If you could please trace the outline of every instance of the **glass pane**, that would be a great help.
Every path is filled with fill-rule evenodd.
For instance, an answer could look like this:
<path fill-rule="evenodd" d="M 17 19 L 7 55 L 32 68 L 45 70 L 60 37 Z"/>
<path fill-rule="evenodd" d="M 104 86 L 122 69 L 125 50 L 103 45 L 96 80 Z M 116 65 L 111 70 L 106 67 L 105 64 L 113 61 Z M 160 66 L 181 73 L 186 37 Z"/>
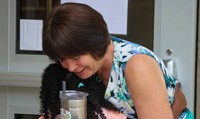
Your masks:
<path fill-rule="evenodd" d="M 60 4 L 60 0 L 18 0 L 18 1 L 17 5 L 18 3 L 19 14 L 18 12 L 19 16 L 19 19 L 42 19 L 44 20 L 47 16 L 51 10 L 53 6 L 58 5 L 56 4 Z"/>
<path fill-rule="evenodd" d="M 15 115 L 14 119 L 37 119 L 41 116 L 40 115 L 26 114 L 15 114 Z"/>
<path fill-rule="evenodd" d="M 153 41 L 154 23 L 154 1 L 156 0 L 129 0 L 128 3 L 128 27 L 127 31 L 128 31 L 126 36 L 122 35 L 115 35 L 117 36 L 128 40 L 142 45 L 152 50 L 153 50 Z"/>

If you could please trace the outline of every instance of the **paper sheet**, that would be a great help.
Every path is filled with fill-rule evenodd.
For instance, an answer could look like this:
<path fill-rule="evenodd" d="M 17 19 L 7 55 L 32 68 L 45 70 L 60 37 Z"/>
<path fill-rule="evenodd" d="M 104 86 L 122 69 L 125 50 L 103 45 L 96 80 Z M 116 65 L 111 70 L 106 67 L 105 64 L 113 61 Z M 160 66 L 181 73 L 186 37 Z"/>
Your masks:
<path fill-rule="evenodd" d="M 20 22 L 20 50 L 25 50 L 38 51 L 42 51 L 42 32 L 43 20 L 33 20 L 21 19 Z"/>
<path fill-rule="evenodd" d="M 104 19 L 106 22 L 108 26 L 108 29 L 111 34 L 122 34 L 126 35 L 127 33 L 127 28 L 128 10 L 128 0 L 61 0 L 61 3 L 70 2 L 75 2 L 82 3 L 86 4 L 90 6 L 96 10 L 103 15 Z"/>

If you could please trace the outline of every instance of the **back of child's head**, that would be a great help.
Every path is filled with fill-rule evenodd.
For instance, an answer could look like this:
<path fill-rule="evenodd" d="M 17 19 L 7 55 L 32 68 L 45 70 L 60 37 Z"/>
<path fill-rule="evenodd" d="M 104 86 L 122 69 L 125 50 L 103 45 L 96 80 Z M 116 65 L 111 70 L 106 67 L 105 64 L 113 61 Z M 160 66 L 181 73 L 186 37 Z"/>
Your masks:
<path fill-rule="evenodd" d="M 41 104 L 41 113 L 45 115 L 43 116 L 47 119 L 49 119 L 48 117 L 50 114 L 52 119 L 57 115 L 60 114 L 60 106 L 61 108 L 60 102 L 59 93 L 62 89 L 62 81 L 66 81 L 66 89 L 69 90 L 77 90 L 86 92 L 89 94 L 87 98 L 87 118 L 90 119 L 97 119 L 99 114 L 100 118 L 105 118 L 104 114 L 102 112 L 101 108 L 103 107 L 108 109 L 117 110 L 113 105 L 104 99 L 104 95 L 106 88 L 103 83 L 100 77 L 96 74 L 87 79 L 81 80 L 78 76 L 73 73 L 71 73 L 67 70 L 62 67 L 59 63 L 55 63 L 48 66 L 47 66 L 42 75 L 42 82 L 40 94 Z"/>

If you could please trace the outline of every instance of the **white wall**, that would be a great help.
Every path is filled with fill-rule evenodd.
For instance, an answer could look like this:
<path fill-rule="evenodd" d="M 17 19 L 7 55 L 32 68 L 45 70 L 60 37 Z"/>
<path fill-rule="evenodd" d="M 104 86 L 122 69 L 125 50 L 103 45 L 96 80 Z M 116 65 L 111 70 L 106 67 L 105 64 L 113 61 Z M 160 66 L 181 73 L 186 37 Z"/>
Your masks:
<path fill-rule="evenodd" d="M 6 0 L 1 0 L 0 3 L 0 17 L 1 15 L 0 22 L 0 37 L 1 35 L 0 40 L 0 71 L 5 71 L 7 70 L 8 60 L 8 1 Z"/>
<path fill-rule="evenodd" d="M 10 88 L 6 87 L 0 87 L 0 106 L 1 104 L 0 111 L 0 119 L 14 119 L 14 115 L 15 113 L 22 114 L 40 114 L 39 109 L 40 111 L 40 105 L 39 92 L 39 88 L 25 88 L 19 87 L 21 88 L 14 87 Z"/>

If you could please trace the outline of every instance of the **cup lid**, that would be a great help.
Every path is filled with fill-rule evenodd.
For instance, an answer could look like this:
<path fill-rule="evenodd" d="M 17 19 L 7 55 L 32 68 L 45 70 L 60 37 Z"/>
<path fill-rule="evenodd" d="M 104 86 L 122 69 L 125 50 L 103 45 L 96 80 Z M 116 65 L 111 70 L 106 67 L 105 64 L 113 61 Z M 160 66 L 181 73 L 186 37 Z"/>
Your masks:
<path fill-rule="evenodd" d="M 60 98 L 68 99 L 73 100 L 77 100 L 86 98 L 88 95 L 88 93 L 82 91 L 72 90 L 66 90 L 64 94 L 63 91 L 60 91 Z"/>

